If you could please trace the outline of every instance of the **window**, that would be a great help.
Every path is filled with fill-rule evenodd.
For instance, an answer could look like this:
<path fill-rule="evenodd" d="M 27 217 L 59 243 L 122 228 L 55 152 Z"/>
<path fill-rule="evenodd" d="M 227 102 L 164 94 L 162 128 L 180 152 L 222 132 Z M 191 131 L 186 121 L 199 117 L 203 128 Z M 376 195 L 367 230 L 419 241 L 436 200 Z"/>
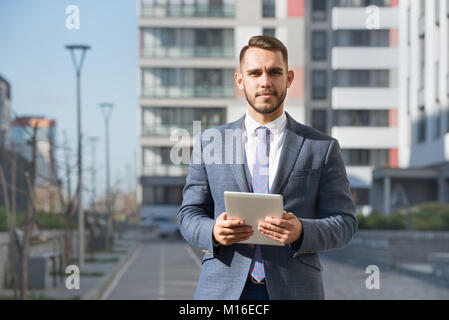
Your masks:
<path fill-rule="evenodd" d="M 421 143 L 425 142 L 426 138 L 426 115 L 425 108 L 424 106 L 420 106 L 418 110 L 418 114 L 417 131 L 417 143 Z"/>
<path fill-rule="evenodd" d="M 379 149 L 375 150 L 371 149 L 342 149 L 342 154 L 344 162 L 346 166 L 369 166 L 380 167 L 389 165 L 389 149 Z"/>
<path fill-rule="evenodd" d="M 389 30 L 338 30 L 335 32 L 334 43 L 335 46 L 344 47 L 355 47 L 359 46 L 372 47 L 390 47 Z"/>
<path fill-rule="evenodd" d="M 441 122 L 442 118 L 441 109 L 439 106 L 434 119 L 434 126 L 433 139 L 437 139 L 441 137 Z"/>
<path fill-rule="evenodd" d="M 180 205 L 182 201 L 182 191 L 183 187 L 177 186 L 143 186 L 143 205 Z"/>
<path fill-rule="evenodd" d="M 275 36 L 275 28 L 263 28 L 263 35 L 268 36 L 276 37 Z"/>
<path fill-rule="evenodd" d="M 325 110 L 312 110 L 312 127 L 324 133 L 327 133 L 327 111 Z"/>
<path fill-rule="evenodd" d="M 321 21 L 326 20 L 326 15 L 327 17 L 326 10 L 326 4 L 327 0 L 313 0 L 312 3 L 312 20 L 315 21 Z"/>
<path fill-rule="evenodd" d="M 275 0 L 263 0 L 262 16 L 265 18 L 274 18 L 275 16 Z"/>
<path fill-rule="evenodd" d="M 425 16 L 426 8 L 426 1 L 424 0 L 420 0 L 420 16 L 423 17 Z"/>
<path fill-rule="evenodd" d="M 337 0 L 335 6 L 340 7 L 366 7 L 370 5 L 375 5 L 380 7 L 389 6 L 391 5 L 391 0 Z"/>
<path fill-rule="evenodd" d="M 434 1 L 435 5 L 435 24 L 438 25 L 440 24 L 440 0 L 436 0 Z"/>
<path fill-rule="evenodd" d="M 326 32 L 320 31 L 314 31 L 316 32 L 312 32 L 312 59 L 316 61 L 323 60 L 325 60 L 327 55 L 327 36 Z"/>
<path fill-rule="evenodd" d="M 326 71 L 312 71 L 312 100 L 325 100 L 327 97 L 327 75 Z"/>
<path fill-rule="evenodd" d="M 339 87 L 389 87 L 389 70 L 337 70 L 335 73 L 334 82 L 334 86 Z"/>
<path fill-rule="evenodd" d="M 425 35 L 421 36 L 419 41 L 420 51 L 419 56 L 420 54 L 420 75 L 419 73 L 420 80 L 419 85 L 420 83 L 420 89 L 424 89 L 425 87 L 425 70 L 426 72 L 425 65 L 425 48 L 426 50 L 425 43 Z"/>
<path fill-rule="evenodd" d="M 358 127 L 356 126 L 371 127 L 389 127 L 389 110 L 334 110 L 335 117 L 334 124 L 336 126 L 351 126 Z"/>

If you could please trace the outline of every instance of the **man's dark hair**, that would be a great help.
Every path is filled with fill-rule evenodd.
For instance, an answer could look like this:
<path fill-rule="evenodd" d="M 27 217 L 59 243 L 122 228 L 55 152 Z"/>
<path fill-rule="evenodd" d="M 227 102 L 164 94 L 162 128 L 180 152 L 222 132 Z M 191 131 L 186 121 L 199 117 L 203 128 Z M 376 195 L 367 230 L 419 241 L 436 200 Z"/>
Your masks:
<path fill-rule="evenodd" d="M 288 54 L 287 49 L 283 43 L 275 37 L 262 35 L 257 35 L 259 36 L 254 36 L 250 38 L 247 45 L 242 48 L 240 52 L 240 63 L 242 63 L 244 57 L 246 52 L 249 48 L 254 48 L 252 47 L 273 51 L 279 51 L 282 53 L 283 59 L 288 68 Z"/>

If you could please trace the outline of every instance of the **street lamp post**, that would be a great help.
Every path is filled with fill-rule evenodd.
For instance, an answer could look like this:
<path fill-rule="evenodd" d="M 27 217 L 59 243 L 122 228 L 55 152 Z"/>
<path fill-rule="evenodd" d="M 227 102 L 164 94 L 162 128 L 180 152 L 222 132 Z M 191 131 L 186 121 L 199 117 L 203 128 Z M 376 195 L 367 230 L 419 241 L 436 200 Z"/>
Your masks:
<path fill-rule="evenodd" d="M 81 119 L 81 72 L 86 52 L 91 47 L 87 45 L 74 44 L 72 45 L 66 45 L 66 49 L 70 51 L 76 72 L 77 84 L 77 124 L 78 146 L 78 184 L 77 188 L 78 230 L 78 241 L 77 248 L 79 269 L 84 269 L 84 250 L 85 246 L 84 241 L 84 214 L 82 204 L 82 190 L 83 192 L 82 183 L 82 142 Z M 75 51 L 81 51 L 80 61 L 78 63 L 75 56 Z"/>
<path fill-rule="evenodd" d="M 92 189 L 91 210 L 96 211 L 96 142 L 97 142 L 99 138 L 97 137 L 93 137 L 93 136 L 89 138 L 90 143 L 91 141 L 92 154 L 91 177 Z"/>
<path fill-rule="evenodd" d="M 113 224 L 111 203 L 110 182 L 110 162 L 109 139 L 109 120 L 111 115 L 112 109 L 115 106 L 111 103 L 99 103 L 104 117 L 105 123 L 105 130 L 106 162 L 106 205 L 108 217 L 107 236 L 107 245 L 109 249 L 111 244 L 110 241 L 110 237 L 112 236 L 111 231 L 113 232 Z"/>

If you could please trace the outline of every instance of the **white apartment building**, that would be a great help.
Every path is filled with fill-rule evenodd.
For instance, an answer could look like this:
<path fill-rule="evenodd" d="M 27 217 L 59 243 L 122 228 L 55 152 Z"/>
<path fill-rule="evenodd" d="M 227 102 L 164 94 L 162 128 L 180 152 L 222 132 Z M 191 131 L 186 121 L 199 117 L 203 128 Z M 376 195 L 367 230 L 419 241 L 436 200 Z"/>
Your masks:
<path fill-rule="evenodd" d="M 399 13 L 396 0 L 314 0 L 306 2 L 306 47 L 308 48 L 306 56 L 306 89 L 307 123 L 337 139 L 340 143 L 354 200 L 359 211 L 369 213 L 371 205 L 372 170 L 377 167 L 398 167 L 398 37 Z"/>
<path fill-rule="evenodd" d="M 398 143 L 399 155 L 398 160 L 400 168 L 377 170 L 373 173 L 374 184 L 373 193 L 373 204 L 377 211 L 389 214 L 398 208 L 426 201 L 449 202 L 449 0 L 400 0 L 399 51 L 400 62 L 399 67 L 399 129 Z"/>
<path fill-rule="evenodd" d="M 176 142 L 170 141 L 170 134 L 177 128 L 182 128 L 193 134 L 192 121 L 201 120 L 202 130 L 236 120 L 246 112 L 246 102 L 242 93 L 234 85 L 234 74 L 238 67 L 239 53 L 251 36 L 263 34 L 276 36 L 288 47 L 290 68 L 295 71 L 295 81 L 289 90 L 285 109 L 298 121 L 305 123 L 304 79 L 304 0 L 138 0 L 139 77 L 138 81 L 139 95 L 138 126 L 138 185 L 137 200 L 141 215 L 175 215 L 182 200 L 182 190 L 189 165 L 175 165 L 170 160 L 170 149 Z M 191 141 L 185 149 L 191 149 Z"/>

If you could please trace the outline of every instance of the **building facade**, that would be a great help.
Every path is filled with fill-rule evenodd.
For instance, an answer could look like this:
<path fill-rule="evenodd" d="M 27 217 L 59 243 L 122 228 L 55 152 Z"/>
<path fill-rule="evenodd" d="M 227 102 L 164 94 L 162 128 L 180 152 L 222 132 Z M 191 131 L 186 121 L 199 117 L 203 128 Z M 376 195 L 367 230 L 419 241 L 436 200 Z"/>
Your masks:
<path fill-rule="evenodd" d="M 175 128 L 185 129 L 193 136 L 193 121 L 201 121 L 201 131 L 236 120 L 246 112 L 246 102 L 243 95 L 234 85 L 234 74 L 238 69 L 239 52 L 251 36 L 263 34 L 276 36 L 288 47 L 290 68 L 295 72 L 295 79 L 289 91 L 285 109 L 298 121 L 305 122 L 304 75 L 305 66 L 304 47 L 304 0 L 253 0 L 249 1 L 227 0 L 138 0 L 139 66 L 138 155 L 138 185 L 137 200 L 141 214 L 160 214 L 175 215 L 182 200 L 182 192 L 189 164 L 175 165 L 170 161 L 170 149 L 177 142 L 169 139 Z M 187 151 L 191 151 L 193 138 L 184 146 Z"/>
<path fill-rule="evenodd" d="M 399 55 L 400 59 L 399 70 L 399 169 L 379 169 L 373 172 L 373 208 L 388 215 L 398 208 L 427 201 L 449 202 L 449 0 L 401 0 L 399 6 L 400 13 L 399 42 Z"/>
<path fill-rule="evenodd" d="M 371 209 L 372 170 L 377 167 L 398 167 L 398 30 L 399 20 L 398 1 L 388 0 L 314 0 L 306 2 L 306 85 L 307 124 L 336 138 L 340 143 L 353 197 L 359 211 L 369 213 Z"/>
<path fill-rule="evenodd" d="M 0 75 L 0 147 L 8 148 L 10 141 L 10 126 L 11 96 L 11 87 L 9 83 L 5 78 Z"/>

